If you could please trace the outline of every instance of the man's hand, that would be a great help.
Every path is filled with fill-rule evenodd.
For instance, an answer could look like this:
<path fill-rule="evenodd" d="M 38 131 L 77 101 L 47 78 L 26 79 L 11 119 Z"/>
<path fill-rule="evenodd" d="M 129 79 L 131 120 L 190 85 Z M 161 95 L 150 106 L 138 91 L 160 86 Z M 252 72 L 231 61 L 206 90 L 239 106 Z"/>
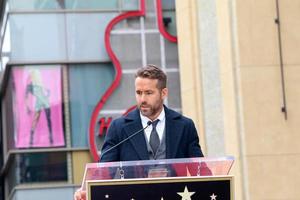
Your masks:
<path fill-rule="evenodd" d="M 86 200 L 86 193 L 87 192 L 83 191 L 81 188 L 77 190 L 74 194 L 74 200 Z"/>

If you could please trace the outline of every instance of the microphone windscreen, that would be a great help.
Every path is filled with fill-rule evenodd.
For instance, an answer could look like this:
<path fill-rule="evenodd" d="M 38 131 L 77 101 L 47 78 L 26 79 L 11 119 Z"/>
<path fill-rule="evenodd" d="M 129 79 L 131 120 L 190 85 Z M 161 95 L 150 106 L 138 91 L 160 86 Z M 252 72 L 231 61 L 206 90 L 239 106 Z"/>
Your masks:
<path fill-rule="evenodd" d="M 147 124 L 149 127 L 152 123 L 152 121 L 148 121 Z"/>

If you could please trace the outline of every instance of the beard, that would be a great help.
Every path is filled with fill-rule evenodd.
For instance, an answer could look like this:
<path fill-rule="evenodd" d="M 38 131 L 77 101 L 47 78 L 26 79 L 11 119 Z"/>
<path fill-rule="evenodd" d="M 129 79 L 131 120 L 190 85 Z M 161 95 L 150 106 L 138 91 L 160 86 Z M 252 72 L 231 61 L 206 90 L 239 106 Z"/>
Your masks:
<path fill-rule="evenodd" d="M 163 102 L 159 102 L 154 105 L 150 105 L 146 103 L 141 103 L 138 107 L 142 115 L 149 118 L 150 119 L 152 119 L 154 116 L 157 117 L 161 111 L 163 106 Z"/>

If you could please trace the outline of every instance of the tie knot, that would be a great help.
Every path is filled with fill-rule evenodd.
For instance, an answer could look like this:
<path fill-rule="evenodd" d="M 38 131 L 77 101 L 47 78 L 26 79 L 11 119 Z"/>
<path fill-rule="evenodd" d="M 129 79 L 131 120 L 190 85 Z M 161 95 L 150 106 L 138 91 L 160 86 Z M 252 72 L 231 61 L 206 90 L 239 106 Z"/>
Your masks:
<path fill-rule="evenodd" d="M 154 127 L 155 129 L 159 121 L 159 119 L 158 119 L 152 122 L 153 129 Z"/>

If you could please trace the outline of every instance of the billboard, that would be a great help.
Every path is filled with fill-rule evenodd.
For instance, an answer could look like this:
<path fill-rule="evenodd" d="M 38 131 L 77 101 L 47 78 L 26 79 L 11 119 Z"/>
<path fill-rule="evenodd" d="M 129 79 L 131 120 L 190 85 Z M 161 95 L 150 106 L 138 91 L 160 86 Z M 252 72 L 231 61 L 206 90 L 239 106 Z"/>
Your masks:
<path fill-rule="evenodd" d="M 65 145 L 63 128 L 62 97 L 62 92 L 61 69 L 59 66 L 53 67 L 38 67 L 15 67 L 12 69 L 13 79 L 13 103 L 15 135 L 15 147 L 18 148 L 45 147 L 52 147 L 63 146 Z"/>

